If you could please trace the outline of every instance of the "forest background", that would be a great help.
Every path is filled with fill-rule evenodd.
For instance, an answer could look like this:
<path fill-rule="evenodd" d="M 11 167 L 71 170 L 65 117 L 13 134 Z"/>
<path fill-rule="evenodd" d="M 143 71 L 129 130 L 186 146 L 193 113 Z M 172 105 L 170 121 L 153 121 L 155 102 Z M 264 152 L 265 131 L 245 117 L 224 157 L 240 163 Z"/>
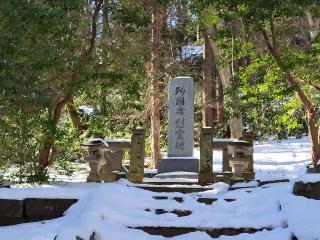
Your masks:
<path fill-rule="evenodd" d="M 299 137 L 308 133 L 312 146 L 312 162 L 317 168 L 320 157 L 319 117 L 320 113 L 320 2 L 315 0 L 169 0 L 65 0 L 3 0 L 0 6 L 0 177 L 5 174 L 9 166 L 14 166 L 12 177 L 31 182 L 48 180 L 48 169 L 53 166 L 71 174 L 74 169 L 72 162 L 81 160 L 80 143 L 91 137 L 130 138 L 132 128 L 143 126 L 147 133 L 147 154 L 151 161 L 151 167 L 156 166 L 162 150 L 166 150 L 167 112 L 167 88 L 169 79 L 178 76 L 192 76 L 195 82 L 195 141 L 198 142 L 199 129 L 203 126 L 212 126 L 216 137 L 240 137 L 244 128 L 250 129 L 257 141 L 273 137 L 280 139 L 290 136 Z"/>

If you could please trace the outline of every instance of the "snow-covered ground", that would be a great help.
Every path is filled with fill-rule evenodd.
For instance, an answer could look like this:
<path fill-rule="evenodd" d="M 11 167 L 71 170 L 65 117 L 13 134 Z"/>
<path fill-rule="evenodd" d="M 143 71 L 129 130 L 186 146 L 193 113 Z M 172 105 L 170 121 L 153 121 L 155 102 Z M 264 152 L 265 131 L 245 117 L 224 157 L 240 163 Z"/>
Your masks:
<path fill-rule="evenodd" d="M 219 240 L 290 240 L 293 233 L 299 240 L 313 240 L 320 239 L 320 224 L 318 220 L 320 211 L 320 201 L 312 200 L 292 195 L 292 186 L 294 181 L 309 178 L 320 180 L 319 176 L 306 177 L 304 173 L 306 165 L 310 162 L 310 145 L 307 138 L 301 139 L 291 139 L 280 142 L 271 142 L 260 144 L 256 144 L 254 153 L 256 177 L 260 180 L 269 180 L 289 178 L 291 182 L 265 185 L 261 187 L 228 191 L 228 185 L 221 183 L 213 184 L 214 189 L 202 193 L 192 194 L 170 193 L 155 193 L 133 187 L 127 180 L 119 180 L 118 182 L 101 184 L 95 183 L 85 183 L 85 173 L 83 172 L 76 178 L 78 182 L 63 182 L 59 184 L 27 188 L 0 189 L 0 198 L 22 199 L 28 197 L 76 198 L 80 200 L 67 210 L 64 217 L 48 221 L 29 223 L 5 227 L 0 227 L 0 239 L 29 240 L 71 240 L 78 236 L 88 240 L 94 230 L 97 240 L 145 240 L 149 239 L 162 240 L 167 238 L 147 234 L 141 230 L 131 229 L 127 227 L 147 226 L 195 227 L 202 228 L 224 228 L 228 227 L 239 228 L 245 227 L 252 228 L 274 228 L 270 231 L 265 230 L 252 234 L 241 234 L 233 237 L 221 236 Z M 205 233 L 200 231 L 169 238 L 173 240 L 204 239 L 212 239 Z M 192 211 L 191 216 L 179 217 L 171 213 L 159 215 L 154 214 L 154 209 L 163 209 L 170 211 L 175 209 Z M 214 152 L 214 171 L 221 169 L 221 152 Z M 201 197 L 219 198 L 211 205 L 206 205 L 195 200 Z M 155 196 L 168 196 L 169 200 L 158 200 L 151 198 Z M 180 203 L 175 201 L 171 197 L 183 197 L 184 201 Z M 246 186 L 257 186 L 256 182 L 249 182 Z M 228 202 L 223 199 L 237 199 L 232 202 Z M 148 208 L 152 211 L 144 211 Z"/>

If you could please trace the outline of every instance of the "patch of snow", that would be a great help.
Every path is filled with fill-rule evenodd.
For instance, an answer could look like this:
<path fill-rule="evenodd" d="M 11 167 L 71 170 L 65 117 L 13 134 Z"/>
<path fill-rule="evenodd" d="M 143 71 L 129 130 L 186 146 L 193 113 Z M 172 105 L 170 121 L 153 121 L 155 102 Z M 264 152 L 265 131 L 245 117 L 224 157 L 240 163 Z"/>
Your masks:
<path fill-rule="evenodd" d="M 281 199 L 281 203 L 283 211 L 285 216 L 288 220 L 288 224 L 290 231 L 294 233 L 294 234 L 298 239 L 309 240 L 315 240 L 320 238 L 320 226 L 319 222 L 320 202 L 319 200 L 313 200 L 298 196 L 290 195 Z"/>
<path fill-rule="evenodd" d="M 316 182 L 320 182 L 320 174 L 318 173 L 312 173 L 308 174 L 304 174 L 300 176 L 299 176 L 294 180 L 297 181 L 302 181 L 304 183 L 312 182 L 312 183 Z"/>
<path fill-rule="evenodd" d="M 92 107 L 84 105 L 80 106 L 79 105 L 79 109 L 83 110 L 83 112 L 89 115 L 91 115 L 92 114 L 94 109 Z"/>
<path fill-rule="evenodd" d="M 250 187 L 256 187 L 258 186 L 258 182 L 256 181 L 252 181 L 248 182 L 245 182 L 237 183 L 231 186 L 234 188 Z"/>
<path fill-rule="evenodd" d="M 182 55 L 185 59 L 186 58 L 197 55 L 201 55 L 203 52 L 203 45 L 190 45 L 186 46 L 183 46 L 182 49 Z"/>
<path fill-rule="evenodd" d="M 314 240 L 320 238 L 319 215 L 320 201 L 313 200 L 298 196 L 292 195 L 293 182 L 300 180 L 308 182 L 320 180 L 318 174 L 305 174 L 306 165 L 310 163 L 310 144 L 308 138 L 290 139 L 280 142 L 270 141 L 266 143 L 256 143 L 254 154 L 256 176 L 258 180 L 271 180 L 289 178 L 290 182 L 273 184 L 257 187 L 257 181 L 234 185 L 238 187 L 245 187 L 255 186 L 255 188 L 238 189 L 233 191 L 228 191 L 228 184 L 218 183 L 208 186 L 214 188 L 205 192 L 187 194 L 177 193 L 156 193 L 133 187 L 135 185 L 123 179 L 113 183 L 65 183 L 28 187 L 16 185 L 11 189 L 0 189 L 0 198 L 21 199 L 28 197 L 63 198 L 76 198 L 80 200 L 70 207 L 61 218 L 41 222 L 20 224 L 12 226 L 0 227 L 0 240 L 16 239 L 35 240 L 68 240 L 73 239 L 77 236 L 88 240 L 90 236 L 95 231 L 97 240 L 163 240 L 168 239 L 161 236 L 150 235 L 140 230 L 132 229 L 127 227 L 146 226 L 197 227 L 202 228 L 222 228 L 229 227 L 240 228 L 244 227 L 255 228 L 261 228 L 272 227 L 271 231 L 264 230 L 253 234 L 242 234 L 235 236 L 222 236 L 217 239 L 224 240 L 290 240 L 292 234 L 303 240 Z M 173 240 L 180 240 L 197 239 L 206 240 L 211 238 L 203 232 L 199 231 L 171 238 Z M 159 215 L 154 214 L 154 209 L 164 209 L 169 212 L 175 209 L 192 211 L 191 215 L 184 217 L 178 217 L 171 213 L 167 213 Z M 221 169 L 222 151 L 213 151 L 213 158 L 214 170 Z M 196 201 L 198 197 L 218 198 L 211 206 Z M 168 200 L 156 200 L 152 196 L 168 196 Z M 176 202 L 172 197 L 182 197 L 184 201 L 180 203 Z M 172 181 L 154 178 L 151 180 L 162 181 Z M 195 173 L 177 173 L 181 176 Z M 224 199 L 236 199 L 229 203 Z M 148 207 L 152 211 L 145 211 Z M 198 150 L 195 155 L 199 154 Z"/>

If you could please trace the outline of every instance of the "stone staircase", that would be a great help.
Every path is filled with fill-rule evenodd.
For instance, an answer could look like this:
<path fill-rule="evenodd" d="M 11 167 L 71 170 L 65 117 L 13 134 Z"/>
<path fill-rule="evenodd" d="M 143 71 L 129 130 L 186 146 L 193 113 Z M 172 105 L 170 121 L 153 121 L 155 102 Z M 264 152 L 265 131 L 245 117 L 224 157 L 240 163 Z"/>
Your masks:
<path fill-rule="evenodd" d="M 130 229 L 137 229 L 143 231 L 148 234 L 162 236 L 168 238 L 198 231 L 205 233 L 214 239 L 223 236 L 235 236 L 243 233 L 252 234 L 262 231 L 271 231 L 275 228 L 268 225 L 260 228 L 250 227 L 226 227 L 199 227 L 192 224 L 188 224 L 188 220 L 197 219 L 202 219 L 197 212 L 193 212 L 199 203 L 199 208 L 205 206 L 212 206 L 223 203 L 223 205 L 226 209 L 237 201 L 242 201 L 236 196 L 239 194 L 232 194 L 232 197 L 223 197 L 224 195 L 217 197 L 208 197 L 211 195 L 204 192 L 214 190 L 214 185 L 199 185 L 189 179 L 185 181 L 181 179 L 175 181 L 171 179 L 165 180 L 159 181 L 149 181 L 142 184 L 136 184 L 128 185 L 129 187 L 142 189 L 147 191 L 151 191 L 150 198 L 160 203 L 152 205 L 146 204 L 145 208 L 141 210 L 158 218 L 162 215 L 169 214 L 174 214 L 176 218 L 171 226 L 169 221 L 167 225 L 157 226 L 144 224 L 142 225 L 126 226 Z M 14 200 L 2 199 L 0 202 L 0 225 L 8 225 L 56 218 L 62 216 L 64 211 L 77 201 L 77 199 L 34 199 Z M 253 189 L 268 188 L 267 184 L 288 182 L 287 178 L 281 180 L 258 182 L 252 185 L 248 184 L 230 186 L 228 191 L 243 191 L 247 194 L 252 194 Z M 6 209 L 15 209 L 14 213 L 9 213 Z M 169 209 L 164 206 L 175 206 Z M 274 211 L 281 211 L 281 205 L 280 208 Z M 291 240 L 297 239 L 294 235 Z M 213 214 L 208 212 L 206 215 Z M 175 200 L 175 204 L 171 203 Z"/>
<path fill-rule="evenodd" d="M 244 233 L 252 234 L 253 233 L 264 230 L 272 230 L 272 228 L 268 227 L 256 229 L 257 228 L 211 228 L 189 227 L 161 226 L 143 226 L 133 227 L 129 226 L 128 228 L 138 229 L 143 231 L 151 235 L 157 235 L 162 236 L 167 238 L 198 231 L 207 233 L 211 238 L 217 238 L 224 235 L 227 236 L 235 236 Z M 152 214 L 159 215 L 170 213 L 175 214 L 179 218 L 183 218 L 188 216 L 192 216 L 192 211 L 187 209 L 183 206 L 184 198 L 179 196 L 172 196 L 156 195 L 156 194 L 151 198 L 161 201 L 167 201 L 174 200 L 181 204 L 181 209 L 168 210 L 160 208 L 153 209 L 147 208 L 144 210 Z M 159 192 L 174 193 L 181 193 L 185 194 L 192 193 L 200 193 L 214 188 L 202 187 L 174 187 L 152 186 L 154 187 L 147 186 L 137 187 L 157 193 Z M 200 204 L 211 205 L 219 199 L 217 198 L 212 198 L 197 196 L 194 200 Z M 231 199 L 225 198 L 224 201 L 227 202 L 232 202 L 237 200 L 235 199 Z"/>
<path fill-rule="evenodd" d="M 213 190 L 212 185 L 204 185 L 206 186 L 196 185 L 192 182 L 184 182 L 163 181 L 159 182 L 150 182 L 142 184 L 137 184 L 132 187 L 135 187 L 156 193 L 151 197 L 158 201 L 170 201 L 174 200 L 182 206 L 174 210 L 170 209 L 170 210 L 163 208 L 146 208 L 145 211 L 150 212 L 150 214 L 158 215 L 167 214 L 174 214 L 177 216 L 177 220 L 187 217 L 192 217 L 193 212 L 187 208 L 186 204 L 184 205 L 185 200 L 181 193 L 187 195 L 191 193 L 195 202 L 198 204 L 211 205 L 215 204 L 216 201 L 221 200 L 225 201 L 228 204 L 238 200 L 233 198 L 214 198 L 206 197 L 206 195 L 202 196 L 202 193 L 209 190 Z M 264 230 L 269 231 L 273 230 L 273 227 L 267 226 L 260 228 L 248 227 L 232 228 L 234 227 L 214 228 L 191 227 L 189 226 L 182 227 L 172 226 L 128 226 L 128 228 L 137 229 L 141 230 L 151 235 L 156 235 L 168 238 L 198 231 L 206 233 L 213 239 L 218 238 L 221 236 L 235 236 L 243 233 L 252 234 Z M 266 188 L 265 184 L 288 182 L 287 178 L 282 180 L 258 182 L 256 186 L 236 187 L 230 186 L 228 191 L 244 190 L 249 194 L 253 188 Z M 180 195 L 178 196 L 174 196 L 174 192 Z M 294 235 L 291 240 L 297 239 Z"/>

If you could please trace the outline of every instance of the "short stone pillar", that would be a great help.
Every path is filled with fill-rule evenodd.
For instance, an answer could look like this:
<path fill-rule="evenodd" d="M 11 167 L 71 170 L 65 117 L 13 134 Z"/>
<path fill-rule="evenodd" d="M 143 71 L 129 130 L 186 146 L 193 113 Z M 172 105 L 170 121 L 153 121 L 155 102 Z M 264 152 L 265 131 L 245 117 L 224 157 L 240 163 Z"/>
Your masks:
<path fill-rule="evenodd" d="M 213 144 L 212 139 L 213 135 L 213 131 L 211 127 L 201 128 L 200 143 L 200 162 L 199 167 L 198 182 L 201 184 L 206 184 L 214 181 L 213 168 L 212 169 L 213 153 Z"/>
<path fill-rule="evenodd" d="M 249 146 L 252 150 L 250 155 L 248 156 L 249 164 L 248 162 L 248 167 L 243 174 L 244 179 L 247 181 L 253 180 L 255 179 L 254 166 L 253 151 L 254 143 L 253 136 L 252 132 L 246 131 L 244 131 L 240 140 L 244 140 L 244 141 L 248 142 Z"/>
<path fill-rule="evenodd" d="M 249 147 L 253 148 L 254 143 L 253 138 L 253 134 L 251 132 L 245 131 L 244 131 L 241 138 L 238 140 L 243 140 L 247 142 L 248 142 L 249 146 Z M 254 168 L 253 163 L 254 163 L 253 158 L 253 154 L 249 155 L 251 156 L 248 156 L 249 160 L 248 169 L 247 167 L 247 172 L 254 172 Z"/>
<path fill-rule="evenodd" d="M 133 134 L 131 140 L 130 162 L 129 171 L 127 174 L 127 179 L 131 182 L 136 183 L 140 183 L 143 181 L 144 173 L 144 169 L 145 147 L 145 132 L 143 128 L 136 128 L 133 132 Z"/>

